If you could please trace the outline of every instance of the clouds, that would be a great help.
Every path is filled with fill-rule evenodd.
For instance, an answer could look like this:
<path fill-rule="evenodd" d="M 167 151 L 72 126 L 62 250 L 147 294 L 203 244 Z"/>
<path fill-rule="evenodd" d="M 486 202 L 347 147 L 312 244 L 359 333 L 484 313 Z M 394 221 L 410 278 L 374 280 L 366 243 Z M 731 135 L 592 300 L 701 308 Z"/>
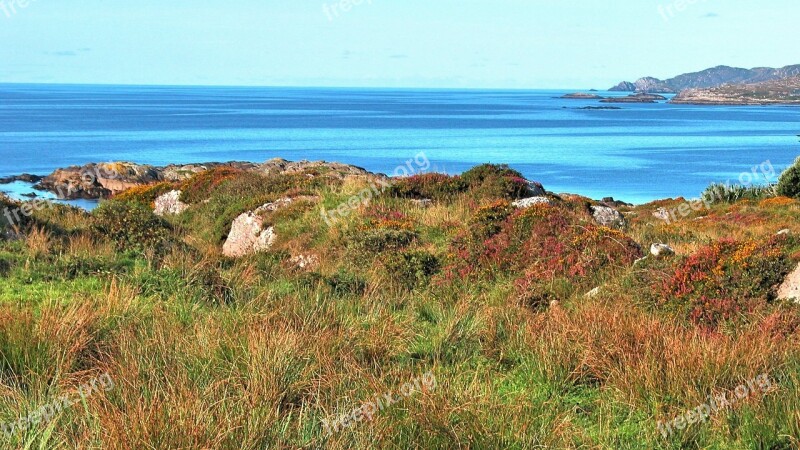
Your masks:
<path fill-rule="evenodd" d="M 82 48 L 74 50 L 68 50 L 48 51 L 44 52 L 45 55 L 59 57 L 76 57 L 80 55 L 91 51 L 91 48 Z"/>

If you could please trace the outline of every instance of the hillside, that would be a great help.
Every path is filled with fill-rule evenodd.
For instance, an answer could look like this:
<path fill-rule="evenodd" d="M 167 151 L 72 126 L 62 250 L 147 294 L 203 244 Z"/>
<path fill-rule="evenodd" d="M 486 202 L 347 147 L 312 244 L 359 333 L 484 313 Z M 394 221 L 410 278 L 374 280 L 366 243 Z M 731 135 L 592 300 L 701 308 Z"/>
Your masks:
<path fill-rule="evenodd" d="M 667 200 L 639 206 L 552 193 L 506 166 L 480 165 L 458 176 L 429 173 L 396 179 L 330 165 L 281 163 L 281 170 L 252 170 L 262 165 L 219 164 L 178 178 L 151 181 L 116 193 L 92 212 L 39 202 L 21 204 L 0 198 L 0 373 L 1 448 L 199 449 L 204 448 L 517 448 L 793 448 L 800 437 L 800 305 L 777 294 L 797 291 L 783 282 L 800 261 L 800 170 L 793 169 L 779 193 L 767 188 L 712 189 L 703 201 Z M 423 168 L 425 161 L 417 159 L 400 168 Z M 110 165 L 125 172 L 131 162 Z"/>
<path fill-rule="evenodd" d="M 784 79 L 800 75 L 800 65 L 792 65 L 781 68 L 759 68 L 747 69 L 724 66 L 719 66 L 698 72 L 684 74 L 665 80 L 649 77 L 641 78 L 635 82 L 623 82 L 609 90 L 615 91 L 638 91 L 654 93 L 678 93 L 687 89 L 703 89 L 717 87 L 727 84 L 751 84 Z"/>
<path fill-rule="evenodd" d="M 752 84 L 726 85 L 719 87 L 707 89 L 687 89 L 672 99 L 670 103 L 683 104 L 714 105 L 773 105 L 777 104 L 794 105 L 800 105 L 800 77 L 787 78 L 789 79 L 776 80 Z"/>

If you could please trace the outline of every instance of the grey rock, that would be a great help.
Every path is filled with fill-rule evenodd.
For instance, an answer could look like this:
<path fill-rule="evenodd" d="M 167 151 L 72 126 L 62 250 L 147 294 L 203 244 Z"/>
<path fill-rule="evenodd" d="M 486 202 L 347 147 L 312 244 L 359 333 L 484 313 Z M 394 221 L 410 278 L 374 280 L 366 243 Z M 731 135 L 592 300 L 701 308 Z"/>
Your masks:
<path fill-rule="evenodd" d="M 626 224 L 625 218 L 620 212 L 613 208 L 606 206 L 592 206 L 591 209 L 592 215 L 594 219 L 598 224 L 611 228 L 624 228 Z"/>

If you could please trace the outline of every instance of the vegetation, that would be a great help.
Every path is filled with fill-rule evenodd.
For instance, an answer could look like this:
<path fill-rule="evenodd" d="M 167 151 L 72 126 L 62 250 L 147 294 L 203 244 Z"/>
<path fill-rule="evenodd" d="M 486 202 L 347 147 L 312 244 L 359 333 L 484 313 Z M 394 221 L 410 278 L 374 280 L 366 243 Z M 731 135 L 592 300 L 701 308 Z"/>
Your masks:
<path fill-rule="evenodd" d="M 55 414 L 53 420 L 0 436 L 1 448 L 247 448 L 613 448 L 617 449 L 744 448 L 788 449 L 800 446 L 800 305 L 776 299 L 776 287 L 800 260 L 800 202 L 789 197 L 740 196 L 711 206 L 696 217 L 666 222 L 653 216 L 655 209 L 675 207 L 680 201 L 665 201 L 623 209 L 629 227 L 618 231 L 596 225 L 582 197 L 564 196 L 520 211 L 510 205 L 529 188 L 516 171 L 503 166 L 481 166 L 458 177 L 431 175 L 402 179 L 368 203 L 349 200 L 372 185 L 364 178 L 339 179 L 320 172 L 270 176 L 220 169 L 197 175 L 181 185 L 153 186 L 128 192 L 88 213 L 60 206 L 38 210 L 24 226 L 25 238 L 0 241 L 0 424 L 16 421 L 105 372 L 115 385 Z M 221 256 L 221 247 L 236 216 L 283 197 L 302 199 L 266 217 L 279 237 L 270 251 L 235 260 Z M 773 388 L 664 438 L 658 426 L 764 373 L 769 375 Z M 424 389 L 329 436 L 322 421 L 331 421 L 429 371 L 436 379 L 436 389 Z M 179 216 L 158 218 L 149 209 L 155 194 L 180 187 L 190 208 Z M 668 243 L 677 251 L 674 257 L 641 259 L 652 242 Z M 338 221 L 321 220 L 321 212 L 345 203 L 354 207 Z M 301 268 L 295 258 L 312 254 L 319 263 Z M 428 208 L 411 201 L 422 197 L 436 200 Z"/>

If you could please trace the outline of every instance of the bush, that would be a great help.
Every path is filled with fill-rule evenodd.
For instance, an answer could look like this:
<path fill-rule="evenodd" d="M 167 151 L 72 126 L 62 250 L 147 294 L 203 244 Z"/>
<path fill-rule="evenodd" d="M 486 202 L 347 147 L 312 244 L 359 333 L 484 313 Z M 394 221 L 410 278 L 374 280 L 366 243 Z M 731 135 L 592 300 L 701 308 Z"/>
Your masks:
<path fill-rule="evenodd" d="M 498 233 L 502 228 L 502 223 L 516 211 L 509 202 L 505 200 L 499 200 L 485 206 L 480 207 L 470 221 L 469 225 L 476 239 L 486 239 Z"/>
<path fill-rule="evenodd" d="M 780 176 L 777 187 L 777 191 L 779 195 L 792 198 L 800 198 L 800 158 L 798 158 L 793 165 L 784 171 Z"/>
<path fill-rule="evenodd" d="M 770 186 L 754 186 L 728 185 L 720 183 L 715 183 L 706 188 L 702 195 L 702 199 L 713 204 L 718 204 L 723 203 L 732 204 L 742 200 L 760 200 L 775 196 L 775 189 Z"/>
<path fill-rule="evenodd" d="M 738 241 L 724 239 L 699 249 L 672 269 L 671 274 L 656 284 L 653 289 L 661 294 L 656 303 L 669 309 L 682 311 L 695 325 L 715 327 L 724 322 L 739 318 L 744 313 L 749 313 L 760 304 L 773 300 L 776 288 L 792 268 L 792 262 L 785 253 L 792 244 L 791 239 L 784 236 L 777 236 L 764 243 L 753 241 Z"/>
<path fill-rule="evenodd" d="M 392 253 L 385 256 L 382 262 L 387 272 L 393 281 L 410 289 L 421 285 L 429 281 L 431 277 L 437 273 L 441 266 L 438 258 L 434 255 L 425 251 L 403 251 L 405 252 Z"/>
<path fill-rule="evenodd" d="M 363 295 L 367 286 L 366 281 L 354 274 L 340 269 L 337 273 L 331 276 L 324 277 L 325 285 L 330 289 L 331 293 L 337 296 L 354 295 Z"/>
<path fill-rule="evenodd" d="M 521 173 L 508 167 L 507 165 L 484 164 L 475 167 L 462 175 L 462 179 L 477 196 L 487 198 L 498 198 L 517 199 L 527 197 L 530 193 L 530 188 L 527 181 Z"/>
<path fill-rule="evenodd" d="M 455 196 L 467 190 L 467 184 L 458 176 L 452 177 L 444 174 L 434 173 L 426 173 L 397 180 L 388 191 L 390 195 L 395 197 L 417 199 L 447 200 L 451 199 Z"/>
<path fill-rule="evenodd" d="M 361 252 L 375 254 L 384 252 L 390 250 L 398 250 L 406 247 L 413 243 L 417 236 L 415 232 L 404 229 L 378 228 L 379 229 L 361 230 L 351 233 L 349 241 L 350 247 Z"/>
<path fill-rule="evenodd" d="M 114 241 L 118 250 L 123 251 L 131 250 L 139 252 L 147 250 L 155 250 L 160 253 L 172 244 L 172 230 L 170 225 L 161 218 L 157 216 L 147 207 L 138 203 L 133 203 L 110 200 L 103 203 L 92 212 L 93 222 L 92 226 L 95 233 Z"/>
<path fill-rule="evenodd" d="M 115 200 L 141 203 L 141 204 L 152 207 L 156 199 L 162 195 L 167 193 L 175 189 L 175 185 L 172 183 L 164 182 L 162 183 L 138 186 L 127 190 L 114 196 Z"/>

